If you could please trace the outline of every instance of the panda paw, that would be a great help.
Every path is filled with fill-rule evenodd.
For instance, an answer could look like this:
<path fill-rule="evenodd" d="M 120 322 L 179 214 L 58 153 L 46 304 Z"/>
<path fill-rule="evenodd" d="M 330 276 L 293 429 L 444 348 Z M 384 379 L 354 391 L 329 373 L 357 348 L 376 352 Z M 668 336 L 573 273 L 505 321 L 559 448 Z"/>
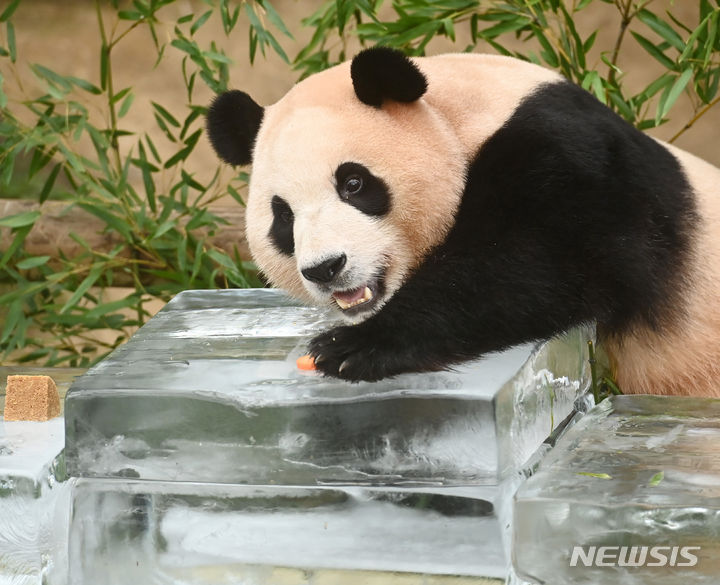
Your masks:
<path fill-rule="evenodd" d="M 309 346 L 309 354 L 314 357 L 316 369 L 323 374 L 355 382 L 364 381 L 375 381 L 411 370 L 408 364 L 403 364 L 399 349 L 390 347 L 381 339 L 367 331 L 362 324 L 353 326 L 341 326 L 333 328 L 313 338 Z"/>

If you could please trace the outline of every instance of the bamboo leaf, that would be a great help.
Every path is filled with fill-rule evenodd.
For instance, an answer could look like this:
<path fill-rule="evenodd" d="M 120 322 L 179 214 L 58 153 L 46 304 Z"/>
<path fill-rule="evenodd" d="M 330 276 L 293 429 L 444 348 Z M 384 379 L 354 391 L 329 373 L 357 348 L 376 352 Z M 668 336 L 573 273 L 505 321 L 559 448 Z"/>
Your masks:
<path fill-rule="evenodd" d="M 585 476 L 602 479 L 608 480 L 613 479 L 611 478 L 613 477 L 606 473 L 602 473 L 582 472 L 578 472 L 575 474 Z"/>
<path fill-rule="evenodd" d="M 151 103 L 156 112 L 164 119 L 173 126 L 179 128 L 180 124 L 178 120 L 165 108 L 156 102 L 152 101 Z"/>
<path fill-rule="evenodd" d="M 175 228 L 178 222 L 174 219 L 171 220 L 168 220 L 158 225 L 156 229 L 152 234 L 151 239 L 159 238 L 160 237 L 169 231 Z M 184 248 L 184 240 L 182 244 Z"/>
<path fill-rule="evenodd" d="M 653 475 L 649 481 L 648 484 L 649 487 L 655 487 L 661 483 L 663 481 L 664 477 L 664 471 L 660 471 Z"/>
<path fill-rule="evenodd" d="M 49 174 L 43 186 L 38 198 L 40 203 L 44 203 L 47 199 L 50 193 L 58 175 L 62 167 L 62 163 L 57 163 L 53 168 Z"/>
<path fill-rule="evenodd" d="M 642 103 L 648 100 L 661 90 L 673 83 L 674 77 L 668 73 L 664 73 L 664 74 L 647 86 L 636 98 Z"/>
<path fill-rule="evenodd" d="M 115 104 L 128 94 L 132 89 L 130 86 L 125 88 L 114 94 L 111 98 L 111 104 Z"/>
<path fill-rule="evenodd" d="M 705 55 L 703 61 L 703 68 L 707 68 L 715 51 L 720 48 L 716 49 L 716 41 L 719 31 L 720 9 L 712 14 L 708 25 L 709 31 L 708 39 L 705 44 L 706 48 Z"/>
<path fill-rule="evenodd" d="M 287 28 L 284 22 L 280 16 L 274 8 L 269 0 L 265 0 L 262 4 L 266 11 L 268 18 L 272 24 L 286 36 L 293 40 L 293 36 Z"/>
<path fill-rule="evenodd" d="M 34 225 L 35 221 L 42 215 L 39 211 L 28 211 L 17 214 L 0 218 L 0 227 L 6 227 L 15 229 L 17 228 Z"/>
<path fill-rule="evenodd" d="M 637 18 L 651 29 L 672 46 L 681 52 L 685 49 L 685 44 L 679 34 L 666 22 L 662 20 L 654 13 L 646 9 L 642 9 L 637 13 Z"/>
<path fill-rule="evenodd" d="M 156 200 L 155 196 L 156 192 L 155 183 L 152 174 L 154 166 L 148 162 L 145 150 L 142 142 L 139 142 L 139 149 L 140 159 L 144 164 L 140 165 L 147 200 L 150 208 L 153 213 L 157 213 Z"/>
<path fill-rule="evenodd" d="M 125 116 L 128 112 L 134 100 L 134 93 L 128 93 L 126 98 L 123 101 L 118 112 L 118 117 L 121 118 Z"/>
<path fill-rule="evenodd" d="M 215 51 L 203 51 L 202 56 L 210 60 L 215 62 L 220 63 L 232 64 L 234 62 L 230 58 L 225 55 Z"/>
<path fill-rule="evenodd" d="M 586 54 L 590 51 L 594 44 L 597 37 L 598 31 L 596 30 L 587 38 L 583 45 L 583 52 Z"/>
<path fill-rule="evenodd" d="M 547 64 L 552 67 L 555 68 L 559 67 L 560 61 L 558 56 L 553 47 L 542 31 L 538 30 L 534 30 L 536 37 L 543 48 L 541 55 Z"/>
<path fill-rule="evenodd" d="M 636 40 L 648 53 L 662 64 L 666 69 L 674 70 L 675 64 L 670 58 L 666 56 L 662 50 L 640 34 L 633 31 L 631 33 Z"/>
<path fill-rule="evenodd" d="M 5 22 L 9 20 L 17 8 L 21 0 L 12 0 L 10 3 L 0 15 L 0 22 Z"/>
<path fill-rule="evenodd" d="M 205 24 L 212 14 L 213 12 L 212 10 L 208 10 L 198 18 L 195 22 L 191 27 L 190 32 L 191 37 Z"/>
<path fill-rule="evenodd" d="M 573 17 L 568 12 L 564 5 L 560 4 L 560 9 L 563 14 L 566 26 L 574 43 L 575 47 L 574 53 L 578 64 L 583 70 L 586 66 L 585 57 L 585 52 L 583 43 L 576 29 Z"/>
<path fill-rule="evenodd" d="M 185 146 L 168 159 L 163 166 L 167 169 L 171 168 L 179 162 L 187 158 L 187 157 L 192 151 L 192 147 Z"/>
<path fill-rule="evenodd" d="M 484 39 L 490 38 L 493 39 L 496 37 L 509 32 L 514 32 L 522 29 L 528 25 L 529 21 L 524 17 L 516 17 L 515 19 L 502 22 L 480 31 L 479 36 Z"/>
<path fill-rule="evenodd" d="M 168 139 L 172 142 L 177 142 L 177 140 L 173 134 L 165 121 L 159 114 L 155 113 L 154 117 L 158 126 L 163 132 Z"/>
<path fill-rule="evenodd" d="M 30 257 L 18 262 L 15 267 L 22 270 L 27 270 L 41 266 L 45 264 L 50 260 L 50 256 L 37 256 L 35 257 Z"/>
<path fill-rule="evenodd" d="M 122 10 L 117 13 L 119 19 L 124 20 L 136 21 L 144 19 L 144 15 L 138 11 Z"/>
<path fill-rule="evenodd" d="M 207 255 L 220 265 L 229 270 L 236 270 L 236 266 L 232 261 L 226 254 L 214 249 L 209 249 Z"/>
<path fill-rule="evenodd" d="M 0 269 L 6 266 L 9 261 L 22 245 L 27 235 L 32 228 L 32 225 L 25 225 L 15 230 L 15 236 L 11 244 L 0 259 Z M 0 307 L 2 304 L 2 298 L 8 295 L 3 295 L 0 299 Z"/>
<path fill-rule="evenodd" d="M 273 35 L 267 32 L 267 39 L 268 43 L 272 46 L 275 51 L 281 58 L 285 63 L 290 64 L 290 60 L 286 53 L 282 47 Z"/>
<path fill-rule="evenodd" d="M 17 57 L 16 40 L 14 26 L 12 22 L 8 21 L 6 24 L 7 38 L 9 55 L 12 63 L 16 63 Z"/>
<path fill-rule="evenodd" d="M 685 47 L 678 59 L 681 62 L 685 61 L 691 54 L 699 37 L 706 29 L 708 23 L 713 16 L 709 13 L 701 22 L 698 26 L 692 33 L 685 44 Z"/>
<path fill-rule="evenodd" d="M 161 159 L 159 154 L 153 142 L 148 134 L 146 132 L 145 137 L 145 139 L 148 146 L 153 157 L 157 163 L 161 163 Z"/>
<path fill-rule="evenodd" d="M 97 262 L 93 265 L 88 274 L 59 311 L 60 315 L 64 314 L 69 308 L 74 308 L 77 303 L 88 291 L 95 283 L 101 275 L 104 269 L 104 263 Z"/>
<path fill-rule="evenodd" d="M 90 93 L 94 95 L 98 95 L 102 94 L 102 90 L 93 84 L 86 80 L 72 76 L 68 76 L 66 79 L 71 83 Z"/>
<path fill-rule="evenodd" d="M 110 302 L 100 304 L 87 312 L 84 316 L 83 322 L 86 322 L 98 319 L 102 319 L 106 317 L 110 314 L 125 309 L 130 308 L 137 304 L 138 298 L 138 294 L 131 294 L 125 298 Z"/>
<path fill-rule="evenodd" d="M 12 302 L 6 315 L 2 335 L 0 338 L 0 344 L 5 344 L 11 337 L 23 315 L 23 308 L 22 301 L 19 299 Z"/>
<path fill-rule="evenodd" d="M 100 69 L 101 89 L 106 90 L 108 86 L 109 62 L 109 49 L 106 44 L 101 47 Z"/>
<path fill-rule="evenodd" d="M 661 119 L 665 117 L 681 94 L 693 76 L 693 70 L 689 68 L 684 71 L 676 80 L 665 98 L 662 102 L 658 109 L 657 119 Z"/>
<path fill-rule="evenodd" d="M 115 230 L 129 242 L 133 241 L 132 233 L 129 226 L 118 217 L 104 208 L 94 204 L 82 203 L 78 203 L 78 206 L 86 211 L 102 220 L 107 226 Z"/>
<path fill-rule="evenodd" d="M 52 86 L 56 87 L 63 92 L 63 94 L 70 92 L 72 88 L 70 83 L 66 78 L 51 70 L 39 64 L 31 64 L 31 69 L 39 78 L 44 80 Z"/>

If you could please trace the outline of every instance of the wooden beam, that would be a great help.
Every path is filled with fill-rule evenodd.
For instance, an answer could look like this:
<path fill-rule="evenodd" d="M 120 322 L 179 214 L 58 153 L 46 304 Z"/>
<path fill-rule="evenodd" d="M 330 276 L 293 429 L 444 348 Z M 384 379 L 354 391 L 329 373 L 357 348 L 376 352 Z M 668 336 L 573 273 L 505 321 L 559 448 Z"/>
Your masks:
<path fill-rule="evenodd" d="M 69 236 L 74 232 L 88 243 L 93 250 L 108 252 L 115 246 L 123 241 L 117 233 L 106 229 L 106 225 L 98 218 L 78 207 L 63 201 L 47 201 L 41 205 L 35 202 L 23 200 L 0 199 L 0 218 L 39 209 L 42 213 L 25 240 L 24 249 L 32 256 L 49 256 L 53 259 L 59 259 L 61 254 L 68 258 L 72 258 L 82 253 L 83 247 Z M 221 225 L 215 235 L 211 237 L 210 242 L 219 248 L 233 255 L 235 245 L 242 259 L 249 260 L 250 255 L 245 235 L 245 209 L 240 205 L 217 205 L 210 208 L 211 212 L 227 221 L 228 225 Z M 11 231 L 6 228 L 0 228 L 0 251 L 6 250 L 12 241 Z"/>

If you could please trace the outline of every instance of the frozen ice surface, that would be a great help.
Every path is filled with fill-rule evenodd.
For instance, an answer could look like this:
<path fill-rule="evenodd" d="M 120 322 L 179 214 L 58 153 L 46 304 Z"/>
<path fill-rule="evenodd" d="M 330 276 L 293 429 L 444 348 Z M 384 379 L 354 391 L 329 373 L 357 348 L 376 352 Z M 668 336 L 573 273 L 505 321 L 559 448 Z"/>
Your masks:
<path fill-rule="evenodd" d="M 201 585 L 212 583 L 280 584 L 277 571 L 302 571 L 286 581 L 294 584 L 349 583 L 352 572 L 402 572 L 418 575 L 505 577 L 508 562 L 504 545 L 504 507 L 517 473 L 558 425 L 572 415 L 574 404 L 587 385 L 584 350 L 590 331 L 580 329 L 540 346 L 527 345 L 487 357 L 448 373 L 407 375 L 376 383 L 352 384 L 297 370 L 295 364 L 311 336 L 332 323 L 324 311 L 298 304 L 278 291 L 191 291 L 178 296 L 121 348 L 74 383 L 66 398 L 67 463 L 73 480 L 68 579 L 72 585 L 150 583 Z M 340 576 L 328 581 L 321 574 L 335 571 Z"/>
<path fill-rule="evenodd" d="M 240 486 L 102 479 L 79 479 L 75 486 L 69 554 L 70 582 L 74 585 L 131 585 L 153 583 L 196 585 L 230 583 L 265 585 L 277 582 L 266 577 L 281 568 L 315 572 L 324 570 L 389 572 L 400 571 L 421 574 L 504 577 L 506 566 L 498 525 L 492 514 L 492 505 L 478 496 L 485 488 L 416 488 L 410 491 L 399 488 L 368 488 L 356 486 L 300 487 Z M 317 583 L 345 584 L 348 579 L 338 578 Z M 316 582 L 297 579 L 292 584 Z M 210 570 L 215 578 L 204 580 Z"/>
<path fill-rule="evenodd" d="M 296 369 L 295 359 L 304 353 L 309 338 L 333 322 L 323 310 L 302 305 L 276 290 L 227 290 L 223 291 L 188 291 L 177 296 L 127 343 L 74 383 L 66 398 L 67 460 L 69 474 L 78 477 L 123 477 L 149 480 L 246 484 L 313 485 L 348 483 L 371 485 L 441 485 L 494 484 L 522 465 L 556 426 L 571 413 L 575 399 L 587 387 L 585 344 L 590 332 L 580 329 L 540 346 L 524 345 L 443 373 L 406 375 L 374 383 L 350 384 Z"/>
<path fill-rule="evenodd" d="M 519 576 L 533 583 L 653 585 L 718 585 L 720 578 L 720 400 L 649 396 L 619 396 L 605 401 L 589 413 L 561 439 L 540 465 L 539 470 L 517 491 L 514 509 L 513 546 L 514 567 Z M 570 567 L 572 550 L 581 546 L 585 557 L 576 556 L 576 567 Z M 601 547 L 606 547 L 598 565 L 597 557 L 589 558 L 591 546 L 599 556 Z M 688 554 L 698 558 L 693 567 Z M 633 561 L 641 566 L 619 566 Z"/>
<path fill-rule="evenodd" d="M 66 553 L 64 549 L 67 524 L 68 492 L 63 482 L 65 478 L 62 451 L 64 443 L 64 423 L 61 417 L 44 422 L 5 421 L 0 417 L 0 585 L 52 585 L 64 583 Z"/>

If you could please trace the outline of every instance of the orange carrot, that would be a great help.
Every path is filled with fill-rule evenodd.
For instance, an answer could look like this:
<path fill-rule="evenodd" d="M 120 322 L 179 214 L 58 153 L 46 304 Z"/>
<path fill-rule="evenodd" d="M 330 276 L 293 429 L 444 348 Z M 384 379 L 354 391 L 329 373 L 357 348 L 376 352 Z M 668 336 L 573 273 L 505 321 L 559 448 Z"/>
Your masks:
<path fill-rule="evenodd" d="M 314 359 L 311 355 L 305 355 L 298 358 L 296 362 L 298 369 L 303 370 L 316 370 Z"/>

